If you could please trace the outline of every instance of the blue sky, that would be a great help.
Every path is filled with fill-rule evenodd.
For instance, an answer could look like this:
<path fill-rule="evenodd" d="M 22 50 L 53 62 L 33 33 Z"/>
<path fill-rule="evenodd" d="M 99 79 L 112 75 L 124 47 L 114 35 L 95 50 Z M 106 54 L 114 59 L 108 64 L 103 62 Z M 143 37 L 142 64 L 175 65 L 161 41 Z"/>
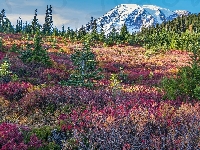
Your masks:
<path fill-rule="evenodd" d="M 0 10 L 5 9 L 6 11 L 6 15 L 14 25 L 15 25 L 18 18 L 21 17 L 24 23 L 26 21 L 30 22 L 33 18 L 35 9 L 38 9 L 38 15 L 39 23 L 43 24 L 46 10 L 46 6 L 51 4 L 53 8 L 53 25 L 60 29 L 63 24 L 66 28 L 69 27 L 74 29 L 79 28 L 82 24 L 86 24 L 90 20 L 91 16 L 96 18 L 100 17 L 110 10 L 116 6 L 120 4 L 136 4 L 140 5 L 147 4 L 155 5 L 173 10 L 187 10 L 193 13 L 200 13 L 200 0 L 0 0 Z"/>

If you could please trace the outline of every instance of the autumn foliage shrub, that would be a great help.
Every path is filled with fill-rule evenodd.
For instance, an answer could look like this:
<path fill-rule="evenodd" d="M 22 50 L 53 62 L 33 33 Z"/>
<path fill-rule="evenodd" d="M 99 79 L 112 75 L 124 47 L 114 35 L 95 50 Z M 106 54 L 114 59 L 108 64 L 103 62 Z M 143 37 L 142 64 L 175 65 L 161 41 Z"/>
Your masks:
<path fill-rule="evenodd" d="M 60 69 L 56 69 L 52 68 L 53 69 L 46 69 L 39 75 L 41 80 L 43 80 L 43 82 L 50 82 L 54 81 L 52 82 L 57 83 L 62 80 L 67 80 L 69 76 L 69 73 L 67 73 L 64 71 Z"/>
<path fill-rule="evenodd" d="M 0 52 L 0 61 L 5 57 L 5 53 L 4 52 Z"/>
<path fill-rule="evenodd" d="M 18 150 L 38 149 L 38 148 L 42 147 L 42 141 L 37 138 L 34 134 L 30 136 L 29 142 L 25 143 L 24 141 L 27 131 L 27 129 L 16 125 L 15 124 L 7 123 L 1 123 L 0 126 L 0 149 L 3 150 L 9 150 L 13 149 Z"/>
<path fill-rule="evenodd" d="M 113 73 L 118 73 L 120 71 L 120 67 L 115 63 L 109 62 L 105 64 L 103 68 L 107 71 Z"/>
<path fill-rule="evenodd" d="M 132 69 L 128 71 L 125 73 L 125 77 L 123 81 L 122 79 L 123 82 L 128 83 L 134 83 L 138 81 L 142 81 L 149 80 L 150 78 L 150 71 L 142 68 L 136 68 Z M 123 79 L 122 76 L 121 78 Z"/>
<path fill-rule="evenodd" d="M 93 106 L 89 106 L 84 110 L 80 109 L 76 109 L 72 110 L 70 114 L 61 114 L 59 118 L 59 123 L 63 131 L 67 133 L 72 132 L 71 136 L 66 140 L 66 149 L 69 148 L 70 143 L 70 139 L 74 139 L 75 141 L 79 141 L 76 145 L 81 149 L 85 148 L 90 149 L 121 149 L 125 148 L 132 149 L 138 148 L 136 149 L 175 149 L 184 148 L 197 149 L 200 143 L 199 134 L 199 123 L 200 115 L 198 111 L 199 105 L 197 104 L 193 106 L 187 104 L 183 104 L 177 109 L 174 108 L 177 106 L 169 102 L 164 102 L 158 103 L 152 100 L 140 100 L 139 104 L 137 107 L 135 102 L 131 101 L 120 104 L 118 106 L 110 104 L 111 105 L 99 109 Z"/>
<path fill-rule="evenodd" d="M 32 70 L 33 69 L 29 68 L 26 64 L 24 64 L 22 60 L 21 60 L 17 57 L 9 57 L 9 59 L 11 63 L 10 70 L 14 73 L 20 78 L 28 76 Z"/>
<path fill-rule="evenodd" d="M 53 112 L 58 109 L 61 109 L 60 105 L 74 105 L 74 107 L 79 107 L 87 105 L 91 103 L 93 103 L 96 107 L 101 108 L 105 106 L 109 102 L 114 100 L 114 97 L 112 97 L 113 94 L 111 90 L 103 90 L 105 89 L 99 90 L 92 90 L 81 87 L 73 87 L 69 86 L 63 87 L 59 85 L 55 85 L 57 86 L 53 86 L 40 89 L 32 91 L 33 92 L 28 93 L 19 101 L 20 105 L 23 109 L 26 112 L 30 112 L 37 108 L 38 109 L 40 109 L 44 111 L 49 111 Z M 121 99 L 125 99 L 125 96 L 124 98 Z M 128 94 L 123 94 L 126 95 Z"/>
<path fill-rule="evenodd" d="M 15 101 L 14 100 L 18 101 L 27 93 L 27 89 L 32 85 L 30 83 L 22 82 L 23 83 L 17 82 L 8 82 L 10 83 L 5 83 L 0 85 L 0 94 L 4 96 L 7 99 L 11 101 Z"/>

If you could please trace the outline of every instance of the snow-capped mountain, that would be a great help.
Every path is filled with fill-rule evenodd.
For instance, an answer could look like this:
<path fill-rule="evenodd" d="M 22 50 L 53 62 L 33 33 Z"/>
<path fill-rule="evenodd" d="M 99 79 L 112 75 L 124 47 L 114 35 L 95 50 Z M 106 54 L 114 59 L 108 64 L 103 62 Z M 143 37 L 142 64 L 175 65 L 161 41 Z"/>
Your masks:
<path fill-rule="evenodd" d="M 158 24 L 163 23 L 161 22 L 171 20 L 181 15 L 187 15 L 191 13 L 189 11 L 181 10 L 172 11 L 168 9 L 159 7 L 154 5 L 147 5 L 127 4 L 121 4 L 112 9 L 104 15 L 101 17 L 97 19 L 97 28 L 99 32 L 102 24 L 103 25 L 103 29 L 105 33 L 106 34 L 110 33 L 112 30 L 114 26 L 118 33 L 119 32 L 123 24 L 126 24 L 127 28 L 130 33 L 140 31 L 142 27 L 147 27 Z"/>

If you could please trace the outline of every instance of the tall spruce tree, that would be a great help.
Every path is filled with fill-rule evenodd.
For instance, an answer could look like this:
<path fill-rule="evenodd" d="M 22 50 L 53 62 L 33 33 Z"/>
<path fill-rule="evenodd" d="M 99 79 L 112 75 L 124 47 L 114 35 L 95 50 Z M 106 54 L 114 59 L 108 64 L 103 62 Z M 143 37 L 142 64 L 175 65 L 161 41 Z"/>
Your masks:
<path fill-rule="evenodd" d="M 7 18 L 5 18 L 5 21 L 3 27 L 3 32 L 6 33 L 14 33 L 14 28 L 11 23 L 9 19 Z"/>
<path fill-rule="evenodd" d="M 62 29 L 61 34 L 63 37 L 66 32 L 64 25 L 62 25 Z"/>
<path fill-rule="evenodd" d="M 14 32 L 14 28 L 11 24 L 10 20 L 6 17 L 5 13 L 5 9 L 3 9 L 0 14 L 0 32 L 9 33 L 13 33 Z"/>
<path fill-rule="evenodd" d="M 129 34 L 126 24 L 124 24 L 121 29 L 120 32 L 120 37 L 121 41 L 125 42 L 127 38 L 128 33 Z"/>
<path fill-rule="evenodd" d="M 104 42 L 106 37 L 105 34 L 104 30 L 103 29 L 103 24 L 101 22 L 100 26 L 101 30 L 100 28 L 100 33 L 99 38 L 100 42 Z"/>
<path fill-rule="evenodd" d="M 6 16 L 5 15 L 5 9 L 3 9 L 0 14 L 0 32 L 3 32 L 3 28 L 5 21 Z"/>
<path fill-rule="evenodd" d="M 49 35 L 52 33 L 53 24 L 52 15 L 52 8 L 51 4 L 49 8 L 47 4 L 46 14 L 45 19 L 45 23 L 43 25 L 43 33 Z"/>
<path fill-rule="evenodd" d="M 16 33 L 20 33 L 22 30 L 22 20 L 19 16 L 19 20 L 17 20 L 16 29 Z"/>
<path fill-rule="evenodd" d="M 33 18 L 31 26 L 32 34 L 34 34 L 38 31 L 40 31 L 41 26 L 38 22 L 37 15 L 37 10 L 36 8 L 35 13 L 34 18 Z"/>

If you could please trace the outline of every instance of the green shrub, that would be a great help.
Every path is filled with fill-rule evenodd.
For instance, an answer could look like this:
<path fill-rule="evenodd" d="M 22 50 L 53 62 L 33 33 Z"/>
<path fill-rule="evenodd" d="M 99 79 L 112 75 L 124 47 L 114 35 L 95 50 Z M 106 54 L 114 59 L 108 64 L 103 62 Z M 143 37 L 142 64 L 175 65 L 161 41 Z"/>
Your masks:
<path fill-rule="evenodd" d="M 12 52 L 19 52 L 19 51 L 15 43 L 14 43 L 10 49 L 9 51 Z"/>
<path fill-rule="evenodd" d="M 164 89 L 166 92 L 165 97 L 170 99 L 174 99 L 178 96 L 188 97 L 191 99 L 199 99 L 200 101 L 200 75 L 199 54 L 199 47 L 198 43 L 196 44 L 190 45 L 191 50 L 193 53 L 194 54 L 190 56 L 192 60 L 192 61 L 190 64 L 190 66 L 181 67 L 177 74 L 177 77 L 175 78 L 164 78 L 161 83 L 161 85 Z"/>
<path fill-rule="evenodd" d="M 58 145 L 54 142 L 48 142 L 48 139 L 50 135 L 51 137 L 51 132 L 52 128 L 48 126 L 46 126 L 39 128 L 35 128 L 28 132 L 29 133 L 24 133 L 24 137 L 25 137 L 24 139 L 25 143 L 29 143 L 29 140 L 31 136 L 35 134 L 37 137 L 45 143 L 47 144 L 42 144 L 44 145 L 40 148 L 37 149 L 40 150 L 47 150 L 51 149 L 56 150 L 60 150 L 60 146 Z"/>
<path fill-rule="evenodd" d="M 11 76 L 12 72 L 10 70 L 11 63 L 10 65 L 9 60 L 7 57 L 8 56 L 6 56 L 3 61 L 3 62 L 0 67 L 0 81 L 4 83 L 6 83 L 10 81 L 11 81 Z"/>
<path fill-rule="evenodd" d="M 116 96 L 118 92 L 119 95 L 121 88 L 121 81 L 117 78 L 119 78 L 117 74 L 111 74 L 110 81 L 111 81 L 110 84 L 111 89 L 112 87 L 112 92 L 114 96 Z"/>

